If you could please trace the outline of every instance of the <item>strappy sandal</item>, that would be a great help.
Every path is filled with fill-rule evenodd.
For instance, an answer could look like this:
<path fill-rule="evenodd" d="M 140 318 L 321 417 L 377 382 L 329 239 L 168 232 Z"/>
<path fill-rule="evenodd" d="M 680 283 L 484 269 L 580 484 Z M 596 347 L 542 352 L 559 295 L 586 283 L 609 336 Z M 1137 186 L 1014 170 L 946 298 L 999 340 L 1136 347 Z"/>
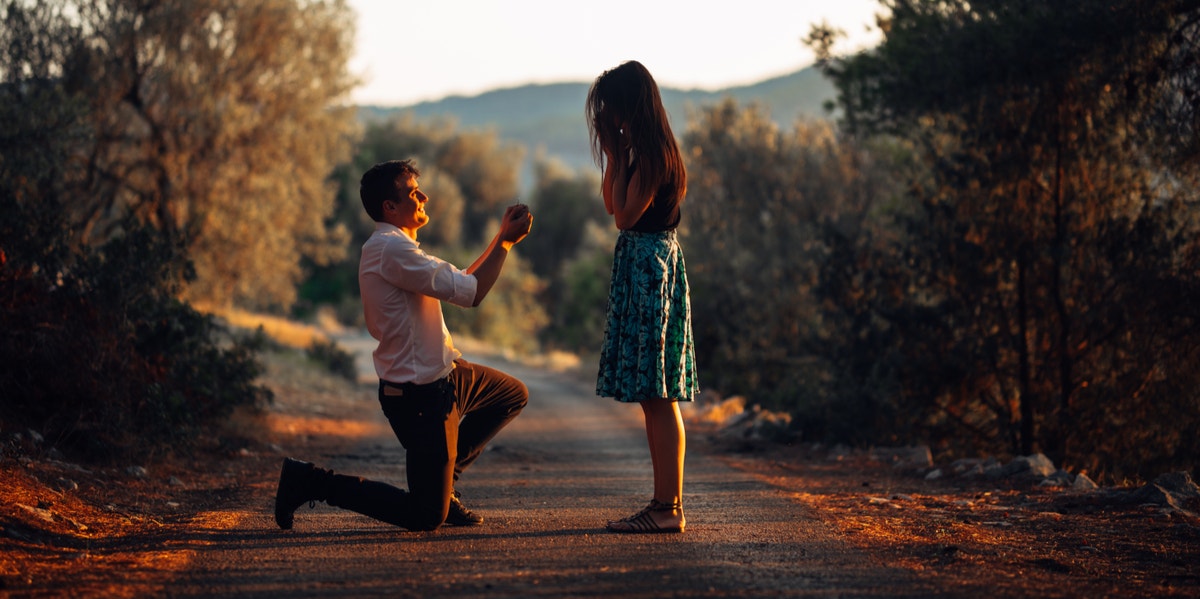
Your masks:
<path fill-rule="evenodd" d="M 609 521 L 606 526 L 607 530 L 620 533 L 650 534 L 663 533 L 682 533 L 685 525 L 682 512 L 682 502 L 671 504 L 652 499 L 647 506 L 634 515 L 619 520 Z M 652 516 L 652 512 L 676 512 L 680 513 L 681 519 L 679 525 L 666 527 L 659 526 Z"/>

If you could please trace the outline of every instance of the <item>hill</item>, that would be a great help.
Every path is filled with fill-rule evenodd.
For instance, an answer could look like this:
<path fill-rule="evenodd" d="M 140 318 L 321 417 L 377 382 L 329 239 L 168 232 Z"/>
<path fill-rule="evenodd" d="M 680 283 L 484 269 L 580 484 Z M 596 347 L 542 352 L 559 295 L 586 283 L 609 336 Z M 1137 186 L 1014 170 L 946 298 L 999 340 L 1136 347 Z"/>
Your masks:
<path fill-rule="evenodd" d="M 500 138 L 522 144 L 528 148 L 531 156 L 538 151 L 576 168 L 592 165 L 584 116 L 584 103 L 590 82 L 568 82 L 552 84 L 535 84 L 495 90 L 469 97 L 455 96 L 408 106 L 390 107 L 371 105 L 359 107 L 360 118 L 367 121 L 385 119 L 401 112 L 410 112 L 417 118 L 447 117 L 453 119 L 461 129 L 493 128 Z M 823 104 L 835 98 L 836 91 L 831 82 L 813 66 L 792 73 L 753 84 L 712 91 L 679 89 L 664 87 L 661 91 L 676 134 L 682 135 L 692 112 L 702 107 L 714 104 L 730 96 L 740 104 L 756 103 L 769 109 L 774 121 L 785 127 L 799 117 L 819 118 L 826 116 Z"/>

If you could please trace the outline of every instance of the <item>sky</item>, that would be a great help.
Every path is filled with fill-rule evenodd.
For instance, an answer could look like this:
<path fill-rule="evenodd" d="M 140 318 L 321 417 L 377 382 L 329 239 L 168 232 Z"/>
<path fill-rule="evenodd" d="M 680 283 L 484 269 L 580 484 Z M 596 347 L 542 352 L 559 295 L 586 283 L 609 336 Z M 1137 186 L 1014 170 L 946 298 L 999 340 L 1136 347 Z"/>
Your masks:
<path fill-rule="evenodd" d="M 845 31 L 848 36 L 837 49 L 847 52 L 874 45 L 880 39 L 874 16 L 882 10 L 878 0 L 736 0 L 718 3 L 704 0 L 610 0 L 586 2 L 573 0 L 347 0 L 357 15 L 356 50 L 349 66 L 364 82 L 351 96 L 354 103 L 400 106 L 457 95 L 471 96 L 490 90 L 534 83 L 591 82 L 603 71 L 632 58 L 643 63 L 662 87 L 711 90 L 757 82 L 808 67 L 815 59 L 801 41 L 813 23 L 826 22 Z"/>

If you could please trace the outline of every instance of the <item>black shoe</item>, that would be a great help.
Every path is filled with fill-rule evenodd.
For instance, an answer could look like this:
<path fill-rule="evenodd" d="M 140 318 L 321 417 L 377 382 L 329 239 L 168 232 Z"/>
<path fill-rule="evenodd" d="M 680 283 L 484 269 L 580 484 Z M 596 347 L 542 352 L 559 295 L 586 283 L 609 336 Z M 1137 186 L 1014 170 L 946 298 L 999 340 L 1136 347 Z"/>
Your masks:
<path fill-rule="evenodd" d="M 458 526 L 473 526 L 482 524 L 484 519 L 471 511 L 464 506 L 459 499 L 460 494 L 455 490 L 450 497 L 449 510 L 445 522 L 446 524 Z"/>
<path fill-rule="evenodd" d="M 294 511 L 305 503 L 315 504 L 316 500 L 323 500 L 323 496 L 319 491 L 319 480 L 321 472 L 310 463 L 289 458 L 285 458 L 281 470 L 280 478 L 275 501 L 275 522 L 283 529 L 292 529 Z"/>

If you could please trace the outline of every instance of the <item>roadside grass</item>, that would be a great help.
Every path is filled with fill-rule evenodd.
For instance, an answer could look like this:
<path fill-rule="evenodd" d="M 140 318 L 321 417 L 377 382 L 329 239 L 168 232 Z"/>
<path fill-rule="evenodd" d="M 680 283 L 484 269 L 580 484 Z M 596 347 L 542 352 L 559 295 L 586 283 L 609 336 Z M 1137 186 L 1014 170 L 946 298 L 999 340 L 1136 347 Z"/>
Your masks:
<path fill-rule="evenodd" d="M 317 342 L 332 342 L 330 331 L 325 327 L 296 321 L 291 319 L 234 308 L 220 308 L 204 305 L 197 305 L 196 309 L 202 312 L 209 313 L 226 322 L 229 326 L 252 331 L 261 328 L 270 339 L 282 346 L 299 349 L 307 349 Z"/>

